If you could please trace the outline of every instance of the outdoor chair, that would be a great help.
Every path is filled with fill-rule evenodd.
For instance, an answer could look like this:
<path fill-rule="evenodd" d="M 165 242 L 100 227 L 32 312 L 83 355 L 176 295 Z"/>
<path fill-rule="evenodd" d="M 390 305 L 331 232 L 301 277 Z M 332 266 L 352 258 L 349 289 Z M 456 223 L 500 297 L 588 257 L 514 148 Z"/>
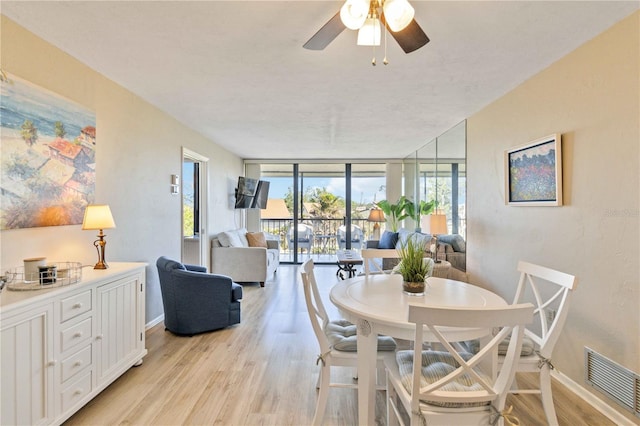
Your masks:
<path fill-rule="evenodd" d="M 351 225 L 351 249 L 361 249 L 364 244 L 364 235 L 362 230 L 359 226 L 355 225 Z M 346 227 L 347 226 L 343 225 L 338 228 L 336 236 L 339 250 L 343 250 L 346 249 Z"/>
<path fill-rule="evenodd" d="M 311 249 L 313 245 L 314 240 L 314 236 L 313 229 L 311 226 L 301 223 L 297 225 L 297 231 L 295 231 L 293 225 L 290 229 L 288 233 L 289 248 L 291 251 L 294 247 L 294 240 L 298 239 L 297 240 L 297 244 L 298 250 L 302 251 L 306 249 L 307 253 L 311 253 Z"/>

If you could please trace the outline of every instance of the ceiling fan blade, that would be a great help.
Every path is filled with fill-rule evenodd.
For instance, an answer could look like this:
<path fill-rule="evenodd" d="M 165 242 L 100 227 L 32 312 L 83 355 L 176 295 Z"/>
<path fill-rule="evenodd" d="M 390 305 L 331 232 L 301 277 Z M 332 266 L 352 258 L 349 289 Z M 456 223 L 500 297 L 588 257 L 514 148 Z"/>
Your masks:
<path fill-rule="evenodd" d="M 342 22 L 340 16 L 340 12 L 338 12 L 303 45 L 304 48 L 312 50 L 322 50 L 334 40 L 346 27 Z"/>
<path fill-rule="evenodd" d="M 381 18 L 386 28 L 398 43 L 405 53 L 410 53 L 420 48 L 425 45 L 430 41 L 428 37 L 414 19 L 410 23 L 406 28 L 398 32 L 394 32 L 390 30 L 383 15 Z"/>

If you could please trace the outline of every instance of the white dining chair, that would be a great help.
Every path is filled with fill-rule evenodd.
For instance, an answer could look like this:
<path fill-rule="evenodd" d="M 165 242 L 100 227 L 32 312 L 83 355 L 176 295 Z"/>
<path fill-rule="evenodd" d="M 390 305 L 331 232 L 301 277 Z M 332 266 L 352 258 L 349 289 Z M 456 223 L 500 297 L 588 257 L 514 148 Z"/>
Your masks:
<path fill-rule="evenodd" d="M 392 270 L 383 270 L 383 259 L 399 259 L 399 252 L 395 249 L 362 249 L 360 254 L 363 260 L 364 271 L 364 275 L 377 274 L 390 274 Z M 381 262 L 377 262 L 379 258 Z"/>
<path fill-rule="evenodd" d="M 554 348 L 559 339 L 567 318 L 570 302 L 573 292 L 577 286 L 577 280 L 575 276 L 545 267 L 526 262 L 520 261 L 517 268 L 520 273 L 520 277 L 513 303 L 531 302 L 535 305 L 534 318 L 535 327 L 528 327 L 525 331 L 525 339 L 530 339 L 532 350 L 527 352 L 523 350 L 517 365 L 517 372 L 534 372 L 539 374 L 539 387 L 535 389 L 519 389 L 516 379 L 510 393 L 531 393 L 540 394 L 544 411 L 549 425 L 558 425 L 553 400 L 551 384 L 552 357 Z M 555 310 L 555 314 L 551 320 L 547 314 Z M 504 356 L 499 356 L 499 365 L 504 362 Z"/>
<path fill-rule="evenodd" d="M 357 388 L 357 384 L 351 383 L 331 382 L 331 367 L 357 367 L 356 326 L 344 320 L 338 320 L 330 321 L 321 299 L 315 277 L 313 259 L 308 259 L 302 266 L 301 276 L 303 284 L 306 306 L 314 333 L 318 341 L 320 352 L 316 362 L 320 367 L 318 386 L 319 392 L 312 424 L 317 426 L 322 424 L 328 398 L 329 387 Z M 383 382 L 376 387 L 381 390 L 386 389 L 384 381 L 385 358 L 393 359 L 396 347 L 396 343 L 393 338 L 386 336 L 378 336 L 378 360 L 379 379 Z"/>
<path fill-rule="evenodd" d="M 515 372 L 517 357 L 521 349 L 524 326 L 533 320 L 533 304 L 508 305 L 501 307 L 481 307 L 477 308 L 428 306 L 423 304 L 411 303 L 409 307 L 409 322 L 415 323 L 414 349 L 396 352 L 396 360 L 387 363 L 387 426 L 401 425 L 415 426 L 430 425 L 483 425 L 504 424 L 504 418 L 510 416 L 509 410 L 505 410 L 506 397 Z M 475 354 L 464 352 L 459 353 L 440 331 L 439 327 L 475 327 L 498 330 L 489 341 Z M 507 336 L 511 337 L 503 367 L 494 379 L 491 371 L 483 371 L 482 367 L 492 364 L 498 344 Z M 422 350 L 425 328 L 442 346 L 443 350 Z M 422 368 L 413 368 L 418 364 Z"/>

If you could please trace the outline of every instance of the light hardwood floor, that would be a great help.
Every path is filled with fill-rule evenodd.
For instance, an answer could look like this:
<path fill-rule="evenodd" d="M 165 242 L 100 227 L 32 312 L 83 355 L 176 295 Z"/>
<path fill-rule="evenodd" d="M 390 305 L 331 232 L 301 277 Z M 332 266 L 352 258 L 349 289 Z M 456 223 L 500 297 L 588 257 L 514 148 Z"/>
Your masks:
<path fill-rule="evenodd" d="M 67 421 L 65 425 L 113 425 L 117 424 L 162 425 L 309 425 L 315 409 L 317 369 L 315 365 L 318 349 L 307 314 L 297 266 L 281 265 L 275 279 L 262 288 L 257 283 L 244 286 L 241 323 L 226 329 L 191 337 L 178 337 L 165 330 L 161 323 L 147 331 L 146 342 L 148 353 L 142 365 L 131 369 Z M 560 425 L 613 425 L 610 421 L 559 384 L 554 383 L 554 394 Z M 355 425 L 357 420 L 356 390 L 331 388 L 325 419 L 326 425 Z M 509 397 L 508 404 L 513 404 L 515 414 L 523 425 L 542 425 L 546 423 L 539 398 L 535 395 L 515 395 Z M 328 300 L 329 289 L 337 280 L 334 266 L 317 266 L 317 277 L 327 309 L 337 318 L 337 313 Z M 376 415 L 378 424 L 385 424 L 384 392 L 378 392 Z M 346 370 L 339 373 L 340 379 L 351 380 L 351 371 Z M 532 377 L 519 377 L 522 384 Z"/>

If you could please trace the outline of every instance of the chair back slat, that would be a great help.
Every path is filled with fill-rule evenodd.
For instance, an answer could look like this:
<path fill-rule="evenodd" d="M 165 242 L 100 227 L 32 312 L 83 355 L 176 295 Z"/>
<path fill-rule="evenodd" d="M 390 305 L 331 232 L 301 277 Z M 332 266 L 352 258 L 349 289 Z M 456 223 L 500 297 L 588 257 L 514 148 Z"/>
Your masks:
<path fill-rule="evenodd" d="M 388 274 L 392 272 L 383 270 L 382 263 L 377 263 L 374 259 L 399 259 L 399 252 L 395 249 L 362 249 L 360 254 L 363 259 L 364 269 L 365 275 L 370 275 L 372 272 L 377 274 L 384 273 Z"/>
<path fill-rule="evenodd" d="M 314 264 L 312 258 L 303 263 L 302 268 L 301 275 L 308 314 L 315 334 L 319 344 L 321 354 L 327 353 L 332 348 L 324 331 L 328 321 L 328 316 L 325 309 L 318 291 L 317 285 L 314 272 Z"/>
<path fill-rule="evenodd" d="M 516 359 L 522 347 L 522 339 L 525 325 L 532 321 L 534 306 L 529 303 L 495 307 L 472 308 L 438 307 L 415 303 L 409 303 L 409 321 L 416 324 L 413 359 L 412 395 L 419 395 L 419 400 L 450 404 L 461 404 L 485 402 L 494 404 L 496 408 L 503 406 L 508 388 L 515 373 Z M 434 382 L 421 387 L 422 369 L 414 367 L 422 364 L 422 345 L 425 326 L 438 341 L 457 365 L 455 369 Z M 457 327 L 497 329 L 495 336 L 475 354 L 466 359 L 457 352 L 455 347 L 446 338 L 439 329 L 443 327 Z M 505 362 L 496 379 L 490 374 L 482 373 L 480 366 L 489 364 L 501 341 L 507 336 L 511 336 Z M 477 386 L 472 390 L 453 391 L 442 387 L 464 376 L 465 381 L 471 380 Z M 412 398 L 413 409 L 418 409 L 416 398 Z"/>
<path fill-rule="evenodd" d="M 531 301 L 535 307 L 534 315 L 535 321 L 538 325 L 538 331 L 528 327 L 526 333 L 539 347 L 540 354 L 546 358 L 551 358 L 554 347 L 558 340 L 567 317 L 571 298 L 573 291 L 577 286 L 577 280 L 575 276 L 546 267 L 521 261 L 518 264 L 518 270 L 521 274 L 515 296 L 514 303 L 521 303 L 525 301 Z M 552 321 L 548 320 L 546 313 L 553 305 L 557 305 L 555 316 Z M 531 291 L 533 300 L 526 300 L 527 296 L 526 291 L 527 286 Z"/>

